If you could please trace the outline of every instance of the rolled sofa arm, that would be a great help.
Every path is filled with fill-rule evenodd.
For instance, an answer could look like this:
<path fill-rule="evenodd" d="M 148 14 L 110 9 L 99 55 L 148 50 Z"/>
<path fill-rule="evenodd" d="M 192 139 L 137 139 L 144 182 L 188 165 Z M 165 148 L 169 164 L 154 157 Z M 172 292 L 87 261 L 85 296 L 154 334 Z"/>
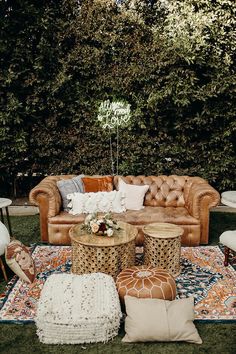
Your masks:
<path fill-rule="evenodd" d="M 47 242 L 48 242 L 48 218 L 55 216 L 60 212 L 61 206 L 61 202 L 62 204 L 61 198 L 56 182 L 64 177 L 62 176 L 47 176 L 37 185 L 30 191 L 29 198 L 30 202 L 38 206 L 40 213 L 40 222 L 41 240 Z"/>
<path fill-rule="evenodd" d="M 200 220 L 201 230 L 201 235 L 200 244 L 207 244 L 209 237 L 209 209 L 218 205 L 220 200 L 220 195 L 212 186 L 207 183 L 207 181 L 203 182 L 202 181 L 199 183 L 193 183 L 188 192 L 187 198 L 186 198 L 185 202 L 186 207 L 191 215 L 196 218 Z"/>

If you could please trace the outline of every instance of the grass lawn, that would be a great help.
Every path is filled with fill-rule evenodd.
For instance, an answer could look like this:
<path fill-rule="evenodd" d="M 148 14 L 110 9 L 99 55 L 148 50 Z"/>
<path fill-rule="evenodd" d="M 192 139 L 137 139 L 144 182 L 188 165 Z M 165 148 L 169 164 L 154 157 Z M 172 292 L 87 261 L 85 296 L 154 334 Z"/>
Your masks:
<path fill-rule="evenodd" d="M 168 353 L 179 354 L 196 354 L 201 353 L 216 354 L 220 353 L 231 354 L 236 353 L 236 323 L 196 323 L 196 326 L 203 341 L 202 345 L 177 342 L 175 343 L 138 343 L 132 344 L 120 342 L 125 332 L 122 326 L 118 336 L 112 341 L 105 344 L 99 343 L 95 344 L 75 345 L 45 345 L 40 343 L 37 337 L 35 325 L 31 324 L 20 325 L 18 324 L 0 324 L 0 353 L 10 354 L 17 353 L 89 353 L 93 354 L 97 353 L 102 354 L 128 353 L 133 354 L 164 354 Z M 12 229 L 15 237 L 27 245 L 40 241 L 39 222 L 39 216 L 11 217 L 12 223 Z M 236 213 L 212 212 L 210 218 L 210 244 L 214 245 L 218 244 L 219 235 L 224 231 L 228 229 L 236 229 Z M 4 291 L 5 284 L 1 273 L 0 293 Z"/>

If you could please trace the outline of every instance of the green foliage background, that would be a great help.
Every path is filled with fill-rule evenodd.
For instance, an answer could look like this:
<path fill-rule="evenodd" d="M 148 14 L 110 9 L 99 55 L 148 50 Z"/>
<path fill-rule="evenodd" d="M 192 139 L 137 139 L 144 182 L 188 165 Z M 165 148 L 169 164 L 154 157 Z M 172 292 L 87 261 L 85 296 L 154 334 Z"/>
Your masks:
<path fill-rule="evenodd" d="M 102 100 L 124 99 L 131 104 L 132 122 L 128 128 L 119 130 L 120 151 L 119 156 L 119 174 L 185 174 L 202 176 L 219 190 L 236 189 L 236 96 L 235 54 L 236 50 L 236 4 L 234 0 L 131 0 L 116 1 L 110 0 L 40 0 L 8 0 L 1 1 L 0 17 L 0 176 L 8 178 L 20 172 L 50 174 L 71 173 L 104 174 L 111 173 L 109 142 L 109 132 L 101 129 L 97 122 L 98 106 Z M 116 133 L 112 132 L 113 147 L 116 148 Z"/>

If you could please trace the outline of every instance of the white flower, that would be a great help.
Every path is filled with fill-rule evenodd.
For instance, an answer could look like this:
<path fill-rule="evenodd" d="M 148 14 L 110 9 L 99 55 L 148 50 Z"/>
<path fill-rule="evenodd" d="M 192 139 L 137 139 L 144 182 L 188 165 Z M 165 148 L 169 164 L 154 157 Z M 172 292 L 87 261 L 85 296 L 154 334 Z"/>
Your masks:
<path fill-rule="evenodd" d="M 110 229 L 107 229 L 106 233 L 108 237 L 111 237 L 113 234 L 113 229 L 109 228 Z"/>
<path fill-rule="evenodd" d="M 85 225 L 88 225 L 92 218 L 93 218 L 93 214 L 88 214 L 85 219 L 84 222 Z"/>
<path fill-rule="evenodd" d="M 108 219 L 107 218 L 106 223 L 107 225 L 111 227 L 115 226 L 114 225 L 113 221 Z"/>
<path fill-rule="evenodd" d="M 91 225 L 91 229 L 93 233 L 94 233 L 98 232 L 99 228 L 99 225 L 96 223 L 93 222 L 89 225 Z"/>

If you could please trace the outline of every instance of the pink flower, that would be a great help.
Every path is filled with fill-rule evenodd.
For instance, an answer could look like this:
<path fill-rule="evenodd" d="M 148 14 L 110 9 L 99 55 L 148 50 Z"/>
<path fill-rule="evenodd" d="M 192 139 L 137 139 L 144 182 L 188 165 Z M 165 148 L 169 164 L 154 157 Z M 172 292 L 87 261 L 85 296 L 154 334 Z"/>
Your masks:
<path fill-rule="evenodd" d="M 93 233 L 94 233 L 98 232 L 99 228 L 99 227 L 100 226 L 95 223 L 91 223 L 91 229 Z"/>

